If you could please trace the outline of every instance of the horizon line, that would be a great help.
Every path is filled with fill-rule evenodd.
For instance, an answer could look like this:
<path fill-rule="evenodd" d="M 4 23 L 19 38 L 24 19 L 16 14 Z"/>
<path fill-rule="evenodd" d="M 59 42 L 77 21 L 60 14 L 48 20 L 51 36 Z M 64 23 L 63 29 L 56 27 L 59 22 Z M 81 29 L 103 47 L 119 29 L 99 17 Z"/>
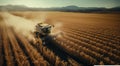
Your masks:
<path fill-rule="evenodd" d="M 33 7 L 25 5 L 21 5 L 9 4 L 5 4 L 3 5 L 4 4 L 0 5 L 1 6 L 5 6 L 9 5 L 14 6 L 24 6 L 30 8 L 58 8 L 63 7 L 72 6 L 81 7 L 82 6 L 73 5 L 60 6 L 52 7 L 42 7 L 38 6 L 40 7 L 34 7 L 36 6 Z M 99 7 L 97 6 L 98 7 L 93 6 L 95 7 L 90 6 L 86 7 L 86 6 L 83 7 L 82 5 L 83 8 L 95 8 L 93 7 L 98 8 L 111 8 L 120 7 L 120 6 L 108 7 Z"/>

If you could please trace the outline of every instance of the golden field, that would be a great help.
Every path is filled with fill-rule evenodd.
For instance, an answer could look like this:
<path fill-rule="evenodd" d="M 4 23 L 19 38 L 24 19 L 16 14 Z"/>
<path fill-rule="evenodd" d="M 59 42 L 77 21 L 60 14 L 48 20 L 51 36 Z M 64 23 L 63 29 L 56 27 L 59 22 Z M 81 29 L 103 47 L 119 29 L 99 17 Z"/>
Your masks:
<path fill-rule="evenodd" d="M 2 64 L 2 66 L 88 66 L 109 64 L 110 65 L 119 65 L 120 59 L 120 21 L 119 17 L 120 14 L 109 14 L 87 13 L 83 13 L 63 12 L 52 12 L 47 11 L 43 12 L 37 11 L 33 12 L 29 11 L 24 11 L 26 12 L 0 12 L 0 64 Z M 50 24 L 55 26 L 52 31 L 53 35 L 55 35 L 53 34 L 61 31 L 62 35 L 58 37 L 54 37 L 49 40 L 46 40 L 47 44 L 46 45 L 42 45 L 42 43 L 40 39 L 39 39 L 38 43 L 34 43 L 34 41 L 27 38 L 30 36 L 32 36 L 31 31 L 34 30 L 34 23 L 42 22 Z"/>

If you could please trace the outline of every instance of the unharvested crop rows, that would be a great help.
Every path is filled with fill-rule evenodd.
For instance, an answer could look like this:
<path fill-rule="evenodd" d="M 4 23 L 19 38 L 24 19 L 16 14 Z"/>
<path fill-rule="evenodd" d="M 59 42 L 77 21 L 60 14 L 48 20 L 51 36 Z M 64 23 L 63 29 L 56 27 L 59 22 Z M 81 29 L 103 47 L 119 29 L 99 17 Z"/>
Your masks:
<path fill-rule="evenodd" d="M 12 46 L 13 51 L 15 55 L 15 56 L 18 66 L 30 66 L 29 62 L 28 62 L 27 58 L 18 44 L 18 43 L 15 37 L 12 32 L 12 30 L 11 32 L 8 28 L 7 34 L 8 32 L 8 36 L 10 40 L 10 42 Z"/>
<path fill-rule="evenodd" d="M 72 29 L 72 31 L 76 33 L 77 31 L 77 33 L 81 33 L 86 34 L 95 38 L 97 38 L 103 41 L 108 41 L 114 45 L 115 44 L 120 44 L 120 39 L 119 41 L 120 37 L 120 36 L 113 34 L 110 35 L 102 33 L 103 32 L 98 32 L 97 29 L 95 31 L 94 29 L 92 30 L 85 31 L 83 27 L 82 29 L 78 26 L 80 25 L 74 25 L 75 26 L 77 27 L 70 27 L 73 26 L 73 25 L 67 24 L 65 25 L 68 25 L 67 28 Z M 86 26 L 86 28 L 89 28 L 89 26 Z M 65 28 L 66 28 L 67 27 L 65 27 Z"/>
<path fill-rule="evenodd" d="M 2 53 L 2 52 L 1 50 L 1 54 L 4 54 L 3 56 L 5 57 L 2 57 L 2 55 L 0 56 L 5 59 L 0 59 L 2 60 L 0 61 L 5 63 L 4 64 L 2 63 L 3 65 L 10 66 L 17 66 L 15 65 L 22 66 L 30 66 L 30 64 L 33 64 L 35 66 L 49 66 L 49 63 L 45 60 L 43 58 L 37 51 L 36 49 L 32 47 L 32 44 L 31 46 L 27 40 L 26 42 L 26 39 L 20 36 L 17 36 L 22 43 L 20 44 L 23 44 L 26 50 L 27 54 L 28 52 L 29 57 L 27 56 L 26 56 L 24 52 L 25 50 L 22 50 L 21 46 L 20 45 L 16 39 L 16 37 L 11 29 L 4 27 L 3 29 L 3 25 L 0 29 L 1 33 L 0 33 L 2 38 L 1 38 L 3 42 L 4 43 L 0 44 L 1 45 L 3 45 L 4 50 L 3 48 L 4 53 Z M 33 61 L 31 63 L 28 59 L 29 58 Z"/>
<path fill-rule="evenodd" d="M 74 35 L 76 35 L 79 36 L 77 38 L 81 37 L 86 38 L 86 41 L 88 41 L 89 42 L 90 40 L 95 41 L 95 44 L 97 42 L 97 43 L 103 43 L 101 45 L 105 44 L 104 45 L 107 45 L 113 49 L 118 50 L 120 47 L 117 46 L 117 44 L 109 44 L 107 41 L 100 39 L 94 36 L 91 36 L 85 33 L 79 32 L 78 33 L 70 29 L 70 30 L 65 31 L 68 33 L 74 33 Z M 75 32 L 75 33 L 74 32 Z M 87 40 L 88 39 L 88 40 Z"/>
<path fill-rule="evenodd" d="M 108 41 L 105 41 L 96 37 L 88 35 L 89 34 L 85 34 L 85 32 L 83 33 L 79 32 L 79 33 L 73 31 L 72 33 L 72 30 L 66 30 L 68 31 L 64 31 L 70 34 L 74 34 L 74 36 L 78 36 L 79 37 L 75 37 L 80 40 L 80 39 L 86 42 L 91 43 L 97 46 L 98 47 L 102 47 L 107 50 L 119 55 L 120 53 L 118 50 L 119 48 L 120 50 L 120 47 L 116 44 L 110 44 L 106 42 Z M 96 45 L 96 43 L 97 43 L 97 44 Z"/>
<path fill-rule="evenodd" d="M 92 31 L 86 32 L 87 31 L 75 30 L 78 28 L 74 29 L 76 28 L 72 29 L 74 28 L 69 28 L 69 30 L 66 31 L 71 32 L 78 36 L 78 38 L 81 37 L 85 38 L 86 40 L 86 41 L 90 42 L 91 41 L 96 41 L 93 43 L 97 44 L 95 43 L 101 43 L 102 46 L 104 43 L 104 46 L 108 46 L 114 49 L 111 50 L 115 49 L 113 50 L 119 50 L 120 48 L 118 45 L 120 44 L 120 42 L 119 38 L 117 39 L 110 39 L 110 35 L 109 38 L 104 36 L 103 34 L 95 34 L 95 32 L 90 32 Z M 115 37 L 117 37 L 116 35 Z M 112 37 L 111 36 L 111 38 L 112 38 Z M 87 38 L 88 39 L 86 39 L 86 38 Z M 118 51 L 118 53 L 119 53 L 119 52 Z M 68 29 L 68 28 L 67 28 L 67 29 Z"/>
<path fill-rule="evenodd" d="M 86 41 L 82 39 L 78 39 L 78 40 L 74 38 L 77 37 L 77 36 L 70 36 L 70 34 L 68 34 L 70 37 L 66 37 L 66 35 L 64 38 L 68 39 L 74 42 L 75 43 L 80 44 L 77 46 L 81 45 L 79 46 L 83 46 L 79 49 L 77 50 L 81 50 L 82 47 L 85 47 L 83 51 L 95 58 L 99 60 L 100 62 L 102 58 L 102 57 L 107 56 L 109 56 L 110 55 L 110 57 L 113 56 L 111 57 L 116 57 L 112 59 L 115 60 L 119 59 L 119 56 L 113 55 L 111 55 L 111 53 L 108 52 L 104 49 L 101 49 L 101 48 L 94 45 L 91 44 L 93 43 L 89 43 L 85 42 Z M 72 37 L 73 37 L 72 39 L 71 37 Z M 105 53 L 109 53 L 107 54 Z M 108 61 L 107 63 L 109 63 Z M 76 48 L 77 48 L 77 47 L 76 46 Z M 95 49 L 96 49 L 96 50 L 95 51 Z M 103 55 L 102 56 L 102 54 L 103 54 Z M 112 60 L 111 59 L 111 61 L 112 61 Z"/>
<path fill-rule="evenodd" d="M 104 43 L 102 43 L 102 41 L 107 42 L 107 41 L 100 39 L 95 36 L 96 37 L 92 36 L 91 35 L 91 34 L 84 32 L 76 31 L 73 29 L 74 30 L 68 29 L 63 29 L 63 30 L 65 33 L 64 39 L 63 37 L 61 40 L 58 39 L 58 44 L 59 42 L 60 41 L 61 41 L 60 44 L 62 45 L 67 44 L 66 47 L 66 49 L 68 45 L 68 47 L 72 44 L 73 44 L 72 47 L 74 47 L 73 49 L 76 48 L 78 48 L 81 46 L 81 48 L 79 49 L 75 49 L 76 51 L 76 52 L 83 49 L 83 53 L 84 51 L 87 55 L 88 54 L 93 57 L 94 60 L 94 57 L 99 60 L 99 64 L 102 60 L 105 64 L 119 64 L 120 60 L 119 62 L 120 58 L 119 45 L 120 44 L 112 44 L 114 46 L 111 46 L 111 44 Z M 75 46 L 77 43 L 77 46 L 76 47 Z M 99 35 L 100 37 L 102 36 L 100 35 Z M 71 48 L 70 46 L 69 50 Z M 117 46 L 117 50 L 116 48 Z M 105 45 L 106 44 L 108 45 Z"/>

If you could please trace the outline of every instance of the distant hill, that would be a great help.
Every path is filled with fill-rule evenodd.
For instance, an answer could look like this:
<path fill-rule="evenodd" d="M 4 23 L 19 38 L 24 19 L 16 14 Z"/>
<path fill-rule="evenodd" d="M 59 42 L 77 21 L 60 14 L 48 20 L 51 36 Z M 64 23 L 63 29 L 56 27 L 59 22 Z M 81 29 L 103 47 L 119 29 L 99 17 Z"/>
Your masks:
<path fill-rule="evenodd" d="M 120 7 L 108 8 L 110 9 L 107 8 L 101 7 L 97 8 L 99 7 L 80 7 L 72 5 L 63 7 L 58 7 L 44 8 L 37 8 L 29 7 L 22 5 L 3 5 L 5 6 L 1 5 L 0 7 L 0 11 L 60 11 L 73 12 L 120 12 Z"/>

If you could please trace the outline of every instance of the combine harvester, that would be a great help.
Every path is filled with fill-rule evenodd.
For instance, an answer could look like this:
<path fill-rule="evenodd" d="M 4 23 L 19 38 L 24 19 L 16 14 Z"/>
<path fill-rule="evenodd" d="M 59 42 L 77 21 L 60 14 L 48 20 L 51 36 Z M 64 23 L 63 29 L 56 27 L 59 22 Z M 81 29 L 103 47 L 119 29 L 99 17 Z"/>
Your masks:
<path fill-rule="evenodd" d="M 54 27 L 54 25 L 50 25 L 45 23 L 38 23 L 36 26 L 34 34 L 35 36 L 36 42 L 37 42 L 41 39 L 42 40 L 42 44 L 45 45 L 45 39 L 49 36 L 50 36 L 52 28 Z"/>

